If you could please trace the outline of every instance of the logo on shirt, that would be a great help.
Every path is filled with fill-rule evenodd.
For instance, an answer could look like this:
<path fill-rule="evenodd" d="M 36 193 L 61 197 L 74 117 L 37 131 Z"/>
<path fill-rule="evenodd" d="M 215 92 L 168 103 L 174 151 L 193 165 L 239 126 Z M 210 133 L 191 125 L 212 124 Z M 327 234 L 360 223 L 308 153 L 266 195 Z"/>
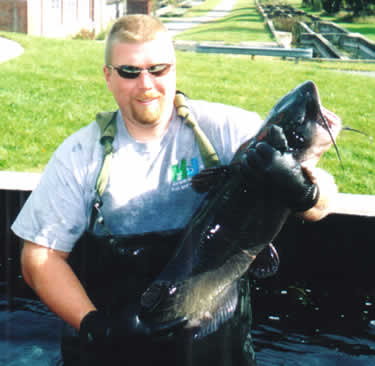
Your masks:
<path fill-rule="evenodd" d="M 197 174 L 200 170 L 199 165 L 199 159 L 196 157 L 190 160 L 190 164 L 186 159 L 183 159 L 178 163 L 171 166 L 172 178 L 172 191 L 180 191 L 191 188 L 191 180 L 190 178 Z"/>
<path fill-rule="evenodd" d="M 185 180 L 193 176 L 198 173 L 199 173 L 199 161 L 197 157 L 195 157 L 190 160 L 190 164 L 187 163 L 186 159 L 182 159 L 180 163 L 171 166 L 172 172 L 172 181 L 175 182 Z"/>

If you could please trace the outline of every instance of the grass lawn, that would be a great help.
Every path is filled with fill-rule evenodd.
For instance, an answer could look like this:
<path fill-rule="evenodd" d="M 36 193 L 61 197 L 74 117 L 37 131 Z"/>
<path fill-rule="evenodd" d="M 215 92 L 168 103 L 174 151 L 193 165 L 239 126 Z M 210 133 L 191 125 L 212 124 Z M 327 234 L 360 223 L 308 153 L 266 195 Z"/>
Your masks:
<path fill-rule="evenodd" d="M 238 0 L 232 12 L 227 16 L 211 22 L 197 26 L 180 34 L 175 37 L 178 40 L 207 41 L 223 41 L 226 43 L 234 43 L 254 41 L 272 41 L 272 35 L 265 27 L 262 17 L 257 12 L 253 1 L 245 0 Z"/>
<path fill-rule="evenodd" d="M 21 34 L 0 32 L 0 35 L 16 40 L 25 48 L 24 54 L 16 59 L 0 64 L 1 79 L 0 88 L 1 117 L 0 122 L 0 170 L 39 172 L 43 169 L 55 149 L 70 134 L 93 120 L 98 111 L 114 110 L 116 106 L 106 86 L 102 73 L 104 46 L 103 42 L 75 40 L 57 40 L 26 36 Z M 236 105 L 257 112 L 264 117 L 281 96 L 306 79 L 313 79 L 319 87 L 323 104 L 342 117 L 344 124 L 375 137 L 375 78 L 349 74 L 343 71 L 350 69 L 375 71 L 375 64 L 328 63 L 283 61 L 278 59 L 257 57 L 253 62 L 246 56 L 211 55 L 177 52 L 178 87 L 193 98 L 202 99 Z M 344 168 L 341 167 L 333 149 L 327 153 L 321 162 L 321 166 L 335 175 L 340 191 L 354 193 L 375 194 L 375 165 L 374 140 L 362 135 L 343 131 L 338 141 Z"/>

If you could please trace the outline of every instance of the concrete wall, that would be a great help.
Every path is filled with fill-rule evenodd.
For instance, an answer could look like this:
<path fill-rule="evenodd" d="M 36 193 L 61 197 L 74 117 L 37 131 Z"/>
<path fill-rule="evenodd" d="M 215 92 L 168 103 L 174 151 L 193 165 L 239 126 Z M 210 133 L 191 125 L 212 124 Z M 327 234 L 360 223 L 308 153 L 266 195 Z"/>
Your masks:
<path fill-rule="evenodd" d="M 303 22 L 298 22 L 296 27 L 294 27 L 294 32 L 293 36 L 296 42 L 302 47 L 312 47 L 314 51 L 314 57 L 331 58 L 335 58 L 339 59 L 343 58 L 340 53 L 323 35 L 315 33 L 308 25 Z"/>
<path fill-rule="evenodd" d="M 293 281 L 297 279 L 301 280 L 310 281 L 322 279 L 328 281 L 348 281 L 353 282 L 361 280 L 373 284 L 375 273 L 374 259 L 375 255 L 375 216 L 363 216 L 344 214 L 333 214 L 318 222 L 303 222 L 295 218 L 291 218 L 280 234 L 275 242 L 279 250 L 281 259 L 281 267 L 280 276 Z"/>
<path fill-rule="evenodd" d="M 330 22 L 324 22 L 320 21 L 316 23 L 318 30 L 318 32 L 323 33 L 339 33 L 346 34 L 350 32 L 334 23 Z"/>
<path fill-rule="evenodd" d="M 375 59 L 375 43 L 367 39 L 359 34 L 355 34 L 351 33 L 342 36 L 339 41 L 342 48 L 353 50 L 351 51 L 357 52 L 358 56 L 359 57 L 367 59 Z"/>
<path fill-rule="evenodd" d="M 316 24 L 318 31 L 322 33 L 323 36 L 333 43 L 348 51 L 352 52 L 357 58 L 371 59 L 375 59 L 375 43 L 360 34 L 356 33 L 351 33 L 345 29 L 333 23 L 329 22 L 317 22 Z"/>

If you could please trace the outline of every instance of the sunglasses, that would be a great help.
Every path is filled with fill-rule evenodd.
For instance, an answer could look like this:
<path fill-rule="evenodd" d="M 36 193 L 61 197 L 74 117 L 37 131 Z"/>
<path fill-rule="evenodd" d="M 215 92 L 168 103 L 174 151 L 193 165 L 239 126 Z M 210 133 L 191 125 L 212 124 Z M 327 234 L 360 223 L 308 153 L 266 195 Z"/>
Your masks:
<path fill-rule="evenodd" d="M 127 79 L 135 79 L 140 75 L 143 70 L 147 71 L 150 74 L 156 77 L 160 77 L 166 75 L 169 71 L 172 65 L 173 64 L 156 64 L 158 65 L 153 65 L 147 68 L 141 68 L 134 66 L 127 65 L 115 66 L 111 65 L 107 65 L 108 68 L 115 69 L 118 73 L 120 77 Z"/>

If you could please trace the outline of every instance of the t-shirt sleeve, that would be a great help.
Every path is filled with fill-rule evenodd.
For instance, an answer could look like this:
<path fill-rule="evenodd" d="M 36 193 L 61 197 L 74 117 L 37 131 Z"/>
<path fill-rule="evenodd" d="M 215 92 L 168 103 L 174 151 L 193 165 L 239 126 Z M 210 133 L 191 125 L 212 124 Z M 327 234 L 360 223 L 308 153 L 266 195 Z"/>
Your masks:
<path fill-rule="evenodd" d="M 39 184 L 31 194 L 22 209 L 12 226 L 12 230 L 17 236 L 40 245 L 54 249 L 69 252 L 87 227 L 90 207 L 94 191 L 94 172 L 97 168 L 88 162 L 88 154 L 79 138 L 72 138 L 62 144 L 53 155 L 41 177 Z"/>

